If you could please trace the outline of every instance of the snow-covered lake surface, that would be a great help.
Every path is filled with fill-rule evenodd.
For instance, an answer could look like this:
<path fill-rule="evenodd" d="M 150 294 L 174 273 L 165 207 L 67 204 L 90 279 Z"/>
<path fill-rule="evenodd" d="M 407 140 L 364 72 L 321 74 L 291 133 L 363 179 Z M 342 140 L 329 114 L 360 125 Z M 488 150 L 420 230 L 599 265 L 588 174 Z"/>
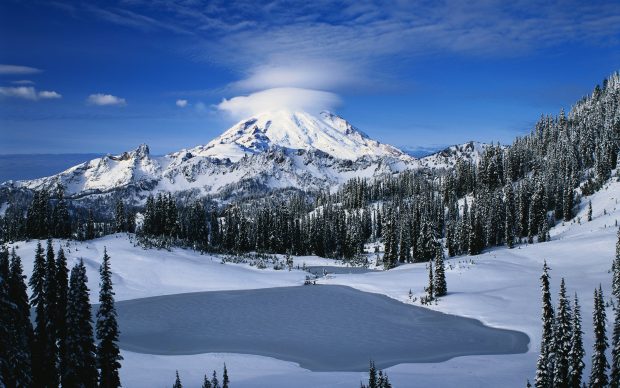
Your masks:
<path fill-rule="evenodd" d="M 332 266 L 309 266 L 305 268 L 309 272 L 318 276 L 324 275 L 325 273 L 330 274 L 359 274 L 371 272 L 377 272 L 377 270 L 363 267 L 354 267 Z"/>
<path fill-rule="evenodd" d="M 369 360 L 374 360 L 378 367 L 385 368 L 401 363 L 422 362 L 437 362 L 464 355 L 525 353 L 528 349 L 529 337 L 521 332 L 487 327 L 477 320 L 460 317 L 402 303 L 382 295 L 363 292 L 348 287 L 322 285 L 178 294 L 124 301 L 117 304 L 121 334 L 120 348 L 140 353 L 174 355 L 220 352 L 262 355 L 298 363 L 301 367 L 314 371 L 362 371 L 367 369 Z"/>

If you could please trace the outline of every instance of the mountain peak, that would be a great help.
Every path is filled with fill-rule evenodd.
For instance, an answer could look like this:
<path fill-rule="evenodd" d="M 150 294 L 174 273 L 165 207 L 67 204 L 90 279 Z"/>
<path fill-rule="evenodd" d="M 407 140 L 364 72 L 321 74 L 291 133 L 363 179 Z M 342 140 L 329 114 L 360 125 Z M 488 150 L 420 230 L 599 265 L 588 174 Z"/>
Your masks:
<path fill-rule="evenodd" d="M 313 150 L 319 150 L 339 159 L 355 160 L 363 156 L 372 157 L 390 156 L 395 157 L 407 157 L 403 152 L 391 146 L 383 144 L 371 139 L 343 118 L 325 110 L 316 116 L 304 111 L 278 110 L 260 113 L 241 121 L 204 146 L 197 147 L 190 152 L 200 155 L 235 160 L 241 159 L 244 155 L 258 153 L 274 147 L 294 149 Z"/>

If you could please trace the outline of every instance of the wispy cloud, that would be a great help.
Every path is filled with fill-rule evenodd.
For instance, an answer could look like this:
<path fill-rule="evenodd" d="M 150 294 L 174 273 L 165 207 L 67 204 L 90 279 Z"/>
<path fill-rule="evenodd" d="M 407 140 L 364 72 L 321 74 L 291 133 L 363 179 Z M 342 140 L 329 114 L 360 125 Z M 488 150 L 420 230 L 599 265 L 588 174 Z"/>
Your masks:
<path fill-rule="evenodd" d="M 14 80 L 16 81 L 11 81 L 12 84 L 21 85 L 31 85 L 35 84 L 35 82 L 30 80 Z"/>
<path fill-rule="evenodd" d="M 120 0 L 104 6 L 83 6 L 89 13 L 109 22 L 146 31 L 168 31 L 189 36 L 180 50 L 195 59 L 221 63 L 239 71 L 241 80 L 229 86 L 241 90 L 258 90 L 262 88 L 293 87 L 333 90 L 344 87 L 374 85 L 384 78 L 390 79 L 390 68 L 406 65 L 413 59 L 439 53 L 481 56 L 518 56 L 566 42 L 583 43 L 593 45 L 617 44 L 620 39 L 620 2 L 584 2 L 576 0 L 517 0 L 509 3 L 502 0 L 447 1 L 378 1 L 373 3 L 343 0 L 335 11 L 333 2 L 325 0 L 295 2 L 276 0 L 258 8 L 253 0 L 215 0 L 207 2 L 156 0 Z"/>
<path fill-rule="evenodd" d="M 216 106 L 219 110 L 227 113 L 236 118 L 243 118 L 258 113 L 281 109 L 297 110 L 313 112 L 317 112 L 324 109 L 331 109 L 339 104 L 340 100 L 338 96 L 329 92 L 308 89 L 296 88 L 274 88 L 250 94 L 246 96 L 240 96 L 229 99 L 225 99 Z"/>
<path fill-rule="evenodd" d="M 33 67 L 17 65 L 0 64 L 0 75 L 17 75 L 34 74 L 42 72 L 42 70 Z"/>
<path fill-rule="evenodd" d="M 41 99 L 58 99 L 62 98 L 62 95 L 54 91 L 37 91 L 34 87 L 28 86 L 21 86 L 17 87 L 0 87 L 0 96 L 11 98 L 15 98 L 35 101 Z"/>
<path fill-rule="evenodd" d="M 38 97 L 42 99 L 58 99 L 62 98 L 61 94 L 58 93 L 54 91 L 42 91 L 38 93 Z"/>
<path fill-rule="evenodd" d="M 123 98 L 108 94 L 96 93 L 98 94 L 91 94 L 87 99 L 87 103 L 92 105 L 103 106 L 122 106 L 126 105 L 126 100 Z"/>
<path fill-rule="evenodd" d="M 188 105 L 188 101 L 184 99 L 178 99 L 176 102 L 176 106 L 182 108 L 187 106 Z"/>

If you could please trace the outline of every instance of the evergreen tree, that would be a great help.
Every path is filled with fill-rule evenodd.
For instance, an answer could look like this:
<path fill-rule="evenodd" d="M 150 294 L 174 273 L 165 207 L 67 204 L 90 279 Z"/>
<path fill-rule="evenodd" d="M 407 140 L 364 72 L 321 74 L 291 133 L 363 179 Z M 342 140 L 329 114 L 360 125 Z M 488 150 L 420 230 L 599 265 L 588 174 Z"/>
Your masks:
<path fill-rule="evenodd" d="M 14 247 L 11 252 L 11 256 L 8 283 L 8 293 L 9 299 L 14 306 L 14 316 L 5 316 L 11 320 L 9 330 L 12 334 L 10 338 L 12 339 L 10 347 L 6 348 L 9 350 L 8 367 L 11 372 L 12 378 L 10 384 L 7 380 L 7 386 L 27 387 L 32 384 L 31 354 L 32 328 L 30 317 L 30 311 L 27 293 L 27 289 L 24 279 L 23 270 L 20 257 L 16 255 Z"/>
<path fill-rule="evenodd" d="M 217 377 L 216 371 L 214 369 L 212 376 L 211 382 L 212 388 L 221 388 Z"/>
<path fill-rule="evenodd" d="M 202 388 L 212 388 L 211 383 L 209 380 L 207 375 L 205 373 L 204 378 Z"/>
<path fill-rule="evenodd" d="M 504 233 L 506 244 L 508 248 L 513 248 L 515 240 L 515 223 L 514 194 L 513 189 L 511 183 L 507 183 L 504 189 L 505 205 Z"/>
<path fill-rule="evenodd" d="M 65 345 L 66 347 L 66 338 L 67 322 L 66 324 L 68 289 L 68 275 L 67 260 L 63 249 L 59 248 L 56 259 L 56 287 L 57 291 L 56 306 L 54 314 L 56 319 L 55 323 L 56 335 L 58 346 L 58 352 L 60 376 L 64 374 L 63 370 L 66 368 L 67 362 Z"/>
<path fill-rule="evenodd" d="M 571 332 L 571 347 L 569 355 L 569 364 L 568 387 L 575 388 L 580 388 L 584 366 L 583 358 L 585 354 L 583 346 L 583 338 L 582 340 L 583 333 L 581 327 L 581 314 L 577 294 L 575 294 L 574 301 Z"/>
<path fill-rule="evenodd" d="M 229 388 L 230 381 L 229 380 L 226 364 L 224 364 L 223 377 L 222 388 Z"/>
<path fill-rule="evenodd" d="M 540 355 L 538 359 L 535 383 L 536 388 L 544 388 L 551 387 L 553 382 L 553 355 L 552 351 L 553 341 L 553 333 L 554 313 L 551 300 L 550 285 L 549 281 L 550 277 L 548 273 L 549 269 L 545 260 L 543 267 L 543 273 L 541 277 L 542 309 L 542 335 L 540 351 Z"/>
<path fill-rule="evenodd" d="M 179 376 L 178 369 L 176 372 L 176 376 L 175 383 L 174 383 L 172 388 L 181 388 L 183 387 L 181 381 L 180 377 Z"/>
<path fill-rule="evenodd" d="M 1 246 L 0 249 L 0 387 L 10 386 L 14 383 L 12 374 L 10 359 L 10 352 L 14 350 L 13 348 L 11 320 L 15 315 L 15 307 L 9 296 L 9 271 L 8 252 L 5 246 Z"/>
<path fill-rule="evenodd" d="M 369 373 L 369 379 L 368 388 L 378 388 L 377 383 L 377 371 L 375 367 L 375 365 L 373 361 L 370 362 Z"/>
<path fill-rule="evenodd" d="M 62 386 L 71 388 L 76 387 L 97 387 L 97 375 L 94 338 L 93 337 L 91 308 L 89 302 L 89 290 L 87 286 L 87 280 L 86 269 L 82 260 L 71 269 L 67 308 L 67 333 L 66 344 L 67 364 L 62 377 Z"/>
<path fill-rule="evenodd" d="M 594 291 L 594 304 L 593 323 L 595 340 L 592 358 L 592 366 L 589 384 L 592 387 L 606 387 L 608 384 L 607 368 L 609 367 L 605 353 L 608 346 L 606 332 L 606 316 L 603 295 L 601 287 L 599 285 L 599 289 Z"/>
<path fill-rule="evenodd" d="M 114 294 L 111 275 L 110 263 L 110 259 L 104 246 L 104 252 L 103 261 L 100 268 L 100 277 L 99 310 L 97 311 L 96 330 L 96 335 L 99 342 L 97 348 L 97 365 L 100 370 L 99 381 L 99 387 L 106 388 L 115 388 L 121 386 L 120 379 L 118 371 L 121 366 L 120 361 L 122 358 L 117 344 L 119 335 L 117 319 L 117 315 L 114 304 Z"/>
<path fill-rule="evenodd" d="M 435 295 L 438 297 L 445 296 L 447 293 L 447 285 L 445 275 L 445 271 L 443 250 L 441 246 L 438 246 L 435 261 L 434 289 Z"/>
<path fill-rule="evenodd" d="M 53 210 L 53 226 L 54 236 L 60 238 L 69 238 L 71 235 L 71 223 L 70 216 L 64 196 L 64 190 L 63 186 L 59 184 L 56 190 L 57 203 Z"/>
<path fill-rule="evenodd" d="M 617 233 L 617 238 L 615 254 L 615 260 L 613 261 L 612 268 L 613 277 L 612 282 L 612 292 L 614 299 L 620 299 L 620 228 Z"/>
<path fill-rule="evenodd" d="M 58 385 L 59 368 L 59 356 L 57 338 L 56 336 L 57 332 L 56 321 L 57 323 L 57 305 L 58 293 L 55 255 L 51 239 L 48 238 L 46 252 L 46 269 L 44 286 L 45 288 L 44 292 L 46 329 L 47 338 L 46 343 L 45 356 L 44 360 L 48 383 L 54 385 Z"/>
<path fill-rule="evenodd" d="M 615 298 L 616 305 L 614 319 L 612 339 L 612 358 L 610 380 L 610 386 L 613 388 L 620 388 L 620 298 Z"/>
<path fill-rule="evenodd" d="M 50 387 L 55 385 L 47 383 L 55 381 L 55 377 L 49 376 L 50 368 L 50 362 L 56 361 L 47 354 L 50 347 L 50 335 L 48 332 L 48 322 L 45 290 L 46 292 L 46 262 L 43 249 L 39 241 L 35 251 L 35 256 L 33 270 L 29 283 L 31 290 L 31 306 L 35 311 L 35 322 L 32 353 L 32 362 L 33 384 L 36 387 Z M 52 365 L 51 370 L 56 370 Z"/>
<path fill-rule="evenodd" d="M 427 294 L 426 297 L 426 301 L 429 302 L 433 301 L 436 295 L 434 282 L 433 271 L 433 264 L 430 260 L 428 264 L 429 268 L 429 278 L 428 285 L 425 290 Z"/>
<path fill-rule="evenodd" d="M 589 201 L 588 206 L 587 216 L 587 220 L 588 222 L 592 221 L 592 205 L 591 201 Z"/>
<path fill-rule="evenodd" d="M 554 371 L 553 375 L 554 381 L 553 386 L 559 388 L 568 387 L 570 361 L 569 356 L 571 349 L 572 328 L 570 303 L 566 294 L 566 288 L 564 278 L 561 279 L 558 306 L 555 321 L 554 344 Z"/>
<path fill-rule="evenodd" d="M 123 202 L 119 199 L 116 203 L 115 208 L 115 219 L 114 217 L 115 225 L 115 231 L 118 232 L 122 232 L 127 231 L 127 224 L 125 211 Z"/>

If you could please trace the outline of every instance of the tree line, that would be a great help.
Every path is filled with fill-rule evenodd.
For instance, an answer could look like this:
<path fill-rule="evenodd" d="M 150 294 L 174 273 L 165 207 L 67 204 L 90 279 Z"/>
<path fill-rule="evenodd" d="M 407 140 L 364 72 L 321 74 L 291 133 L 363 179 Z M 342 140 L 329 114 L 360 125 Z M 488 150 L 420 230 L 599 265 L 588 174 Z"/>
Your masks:
<path fill-rule="evenodd" d="M 119 331 L 114 303 L 114 294 L 111 277 L 110 258 L 105 250 L 99 272 L 100 277 L 99 308 L 96 313 L 94 334 L 92 313 L 89 297 L 88 280 L 82 259 L 69 272 L 65 253 L 61 246 L 56 253 L 49 239 L 45 251 L 39 241 L 36 248 L 33 272 L 28 282 L 32 292 L 29 300 L 21 260 L 14 248 L 9 252 L 5 245 L 0 250 L 0 386 L 13 387 L 121 387 L 119 372 L 122 358 L 118 346 Z M 34 325 L 31 321 L 31 309 L 34 310 Z"/>

